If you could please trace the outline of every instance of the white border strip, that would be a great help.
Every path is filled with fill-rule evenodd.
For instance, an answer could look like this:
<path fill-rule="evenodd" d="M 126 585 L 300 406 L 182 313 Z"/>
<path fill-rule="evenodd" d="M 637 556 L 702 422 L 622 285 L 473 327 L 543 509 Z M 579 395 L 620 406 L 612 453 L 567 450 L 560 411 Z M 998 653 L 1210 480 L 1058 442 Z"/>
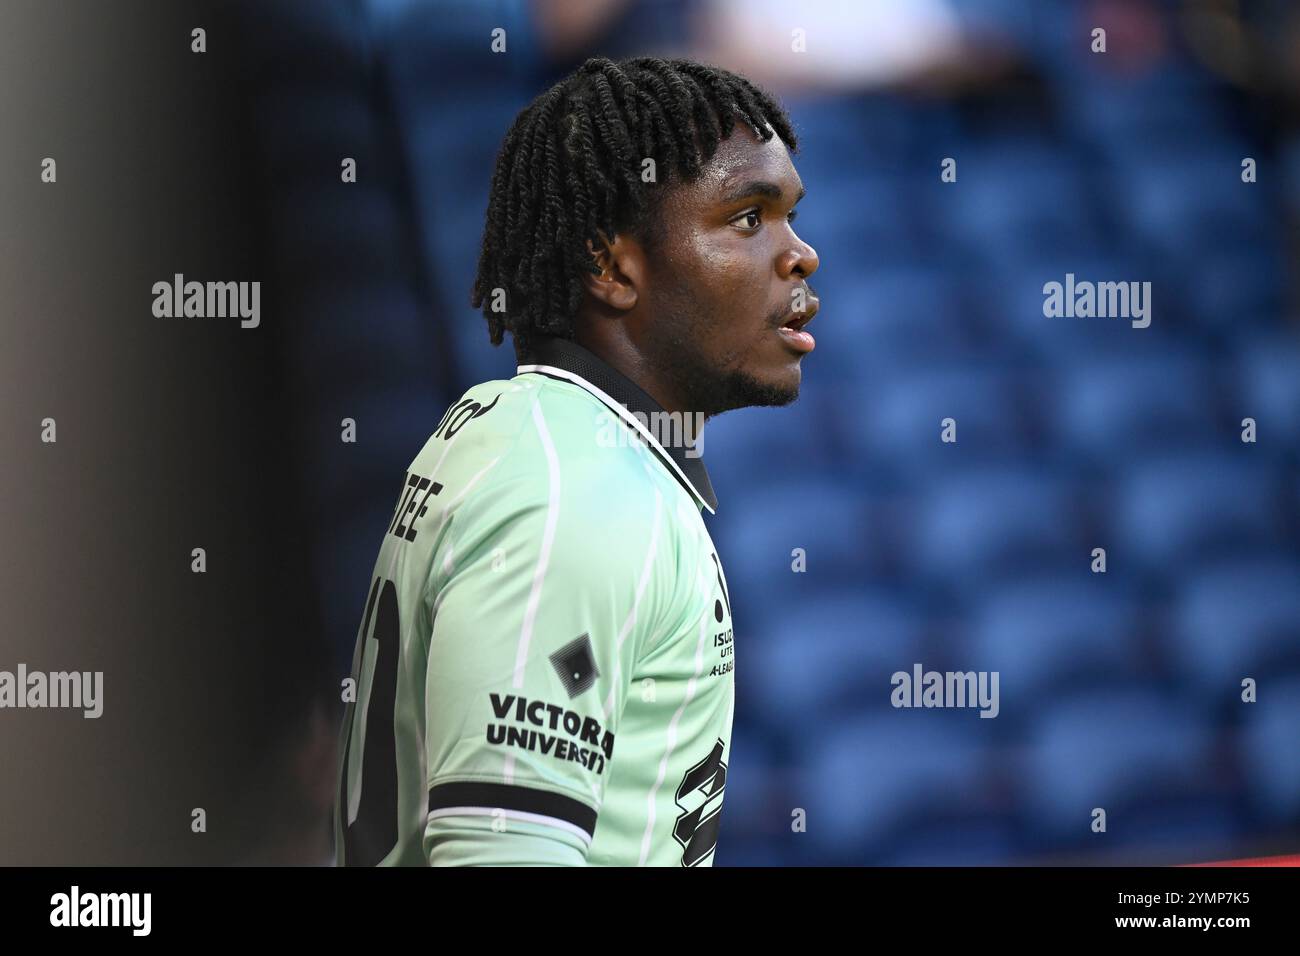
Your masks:
<path fill-rule="evenodd" d="M 491 816 L 499 812 L 509 819 L 545 825 L 563 830 L 579 838 L 585 845 L 589 847 L 593 837 L 580 827 L 565 820 L 545 815 L 511 809 L 480 807 L 445 807 L 429 812 L 427 816 L 429 820 L 442 817 L 455 816 Z"/>

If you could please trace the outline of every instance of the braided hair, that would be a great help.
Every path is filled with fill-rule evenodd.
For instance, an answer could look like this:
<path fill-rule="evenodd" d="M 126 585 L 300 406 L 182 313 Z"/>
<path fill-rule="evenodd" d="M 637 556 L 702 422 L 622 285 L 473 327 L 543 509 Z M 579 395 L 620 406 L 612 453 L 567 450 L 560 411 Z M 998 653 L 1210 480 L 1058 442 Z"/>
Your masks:
<path fill-rule="evenodd" d="M 620 232 L 635 236 L 653 251 L 664 239 L 661 212 L 662 191 L 641 180 L 643 160 L 653 158 L 659 182 L 692 181 L 741 119 L 765 142 L 771 137 L 767 124 L 793 152 L 799 147 L 787 115 L 770 95 L 736 73 L 688 60 L 638 57 L 617 62 L 596 56 L 537 98 L 517 116 L 505 138 L 493 171 L 480 259 L 470 304 L 484 313 L 493 345 L 500 345 L 506 330 L 511 332 L 518 357 L 523 360 L 535 334 L 573 338 L 575 315 L 584 295 L 580 272 L 599 273 L 586 242 L 599 249 L 598 229 L 611 238 Z M 504 311 L 497 290 L 504 290 Z"/>

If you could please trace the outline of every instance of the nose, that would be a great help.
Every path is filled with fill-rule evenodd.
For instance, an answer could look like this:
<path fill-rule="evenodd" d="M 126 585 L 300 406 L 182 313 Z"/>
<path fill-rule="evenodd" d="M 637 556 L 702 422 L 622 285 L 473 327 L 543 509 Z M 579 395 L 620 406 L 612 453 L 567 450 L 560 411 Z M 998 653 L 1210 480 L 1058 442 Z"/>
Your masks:
<path fill-rule="evenodd" d="M 819 266 L 819 257 L 815 249 L 809 244 L 796 238 L 796 245 L 782 256 L 780 267 L 784 278 L 796 275 L 805 278 L 816 272 Z"/>

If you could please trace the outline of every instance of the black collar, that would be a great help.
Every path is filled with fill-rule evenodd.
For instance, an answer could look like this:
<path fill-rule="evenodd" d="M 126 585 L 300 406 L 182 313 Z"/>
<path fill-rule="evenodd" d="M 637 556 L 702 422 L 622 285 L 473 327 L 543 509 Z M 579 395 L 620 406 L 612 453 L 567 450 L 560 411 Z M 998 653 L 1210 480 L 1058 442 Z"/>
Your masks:
<path fill-rule="evenodd" d="M 621 419 L 631 427 L 635 427 L 624 412 L 641 413 L 648 421 L 665 420 L 652 418 L 653 414 L 666 415 L 666 410 L 636 383 L 590 351 L 572 340 L 551 336 L 536 336 L 525 363 L 518 365 L 518 373 L 534 372 L 570 382 L 584 388 L 621 415 Z M 638 429 L 650 447 L 661 457 L 679 482 L 712 513 L 716 512 L 717 502 L 702 456 L 687 454 L 687 448 L 672 442 L 667 449 L 648 432 Z"/>

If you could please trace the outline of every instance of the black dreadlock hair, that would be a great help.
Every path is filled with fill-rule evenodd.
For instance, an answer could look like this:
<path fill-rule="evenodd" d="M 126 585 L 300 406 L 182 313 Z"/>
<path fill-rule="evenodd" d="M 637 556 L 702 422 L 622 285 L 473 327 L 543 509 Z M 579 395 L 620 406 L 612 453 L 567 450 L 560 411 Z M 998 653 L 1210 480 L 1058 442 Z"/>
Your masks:
<path fill-rule="evenodd" d="M 692 180 L 715 153 L 720 140 L 729 138 L 737 119 L 745 121 L 764 142 L 771 138 L 767 123 L 792 152 L 799 146 L 787 115 L 773 97 L 736 73 L 688 60 L 638 57 L 619 62 L 596 56 L 520 111 L 505 138 L 493 172 L 481 253 L 470 304 L 486 317 L 492 344 L 500 345 L 508 328 L 521 362 L 535 334 L 573 338 L 575 315 L 584 293 L 579 271 L 599 273 L 586 244 L 600 249 L 598 229 L 612 239 L 619 231 L 634 235 L 652 249 L 662 242 L 661 191 L 641 179 L 643 159 L 653 158 L 658 185 Z M 497 289 L 504 290 L 504 311 L 494 310 Z"/>

